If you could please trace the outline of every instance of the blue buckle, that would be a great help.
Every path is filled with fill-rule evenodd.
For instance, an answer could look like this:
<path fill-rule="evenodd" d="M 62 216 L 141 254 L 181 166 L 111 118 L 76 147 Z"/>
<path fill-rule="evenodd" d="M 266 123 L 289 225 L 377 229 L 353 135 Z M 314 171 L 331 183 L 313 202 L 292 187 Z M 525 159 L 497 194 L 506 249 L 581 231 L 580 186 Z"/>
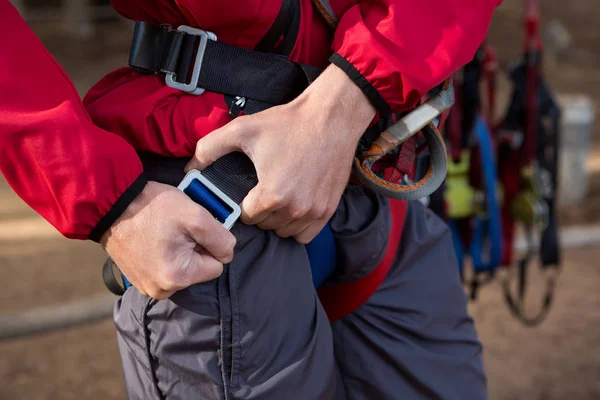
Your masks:
<path fill-rule="evenodd" d="M 193 201 L 207 209 L 226 229 L 230 230 L 231 228 L 239 218 L 241 214 L 241 209 L 233 200 L 219 189 L 197 170 L 191 170 L 186 175 L 177 188 L 182 191 L 192 199 Z"/>

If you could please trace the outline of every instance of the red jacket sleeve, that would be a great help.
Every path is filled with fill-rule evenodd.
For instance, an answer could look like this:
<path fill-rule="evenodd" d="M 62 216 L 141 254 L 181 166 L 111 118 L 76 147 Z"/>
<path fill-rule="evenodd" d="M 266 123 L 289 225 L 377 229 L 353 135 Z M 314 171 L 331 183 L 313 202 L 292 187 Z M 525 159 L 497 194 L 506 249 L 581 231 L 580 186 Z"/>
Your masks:
<path fill-rule="evenodd" d="M 383 115 L 412 108 L 426 92 L 440 83 L 472 58 L 487 33 L 493 10 L 502 0 L 374 0 L 361 2 L 346 9 L 339 19 L 333 44 L 334 55 L 329 60 L 345 71 L 361 88 Z"/>
<path fill-rule="evenodd" d="M 14 7 L 6 0 L 0 1 L 0 171 L 17 194 L 64 235 L 71 238 L 99 240 L 101 236 L 121 214 L 127 206 L 143 189 L 146 183 L 139 158 L 133 148 L 120 137 L 100 129 L 91 123 L 70 80 L 22 19 Z"/>

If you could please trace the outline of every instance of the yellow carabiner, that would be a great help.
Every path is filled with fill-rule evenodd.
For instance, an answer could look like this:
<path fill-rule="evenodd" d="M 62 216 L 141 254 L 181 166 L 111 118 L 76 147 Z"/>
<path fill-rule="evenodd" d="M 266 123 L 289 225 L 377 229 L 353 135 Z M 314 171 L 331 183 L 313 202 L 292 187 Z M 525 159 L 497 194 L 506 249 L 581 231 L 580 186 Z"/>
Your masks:
<path fill-rule="evenodd" d="M 448 169 L 446 181 L 446 188 L 445 197 L 447 208 L 448 216 L 453 219 L 465 218 L 474 215 L 475 209 L 476 192 L 469 182 L 470 154 L 467 150 L 461 153 L 460 161 L 448 160 Z"/>

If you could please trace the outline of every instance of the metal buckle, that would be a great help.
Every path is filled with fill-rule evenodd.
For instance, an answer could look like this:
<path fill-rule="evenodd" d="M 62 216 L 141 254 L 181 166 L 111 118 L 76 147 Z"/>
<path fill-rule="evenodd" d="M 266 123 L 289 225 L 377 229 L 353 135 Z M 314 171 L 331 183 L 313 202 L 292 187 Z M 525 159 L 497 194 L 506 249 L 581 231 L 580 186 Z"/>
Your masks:
<path fill-rule="evenodd" d="M 226 229 L 230 230 L 235 223 L 239 218 L 241 214 L 241 210 L 238 204 L 237 204 L 228 196 L 224 193 L 206 178 L 202 174 L 199 170 L 190 170 L 178 186 L 178 190 L 185 191 L 195 179 L 199 182 L 213 194 L 231 208 L 232 212 L 222 224 Z"/>
<path fill-rule="evenodd" d="M 194 95 L 200 95 L 204 93 L 205 89 L 203 88 L 198 88 L 198 83 L 204 56 L 208 40 L 216 41 L 217 37 L 214 33 L 184 25 L 178 27 L 178 31 L 199 37 L 200 39 L 195 60 L 190 83 L 180 83 L 175 80 L 175 74 L 171 73 L 166 74 L 165 81 L 167 86 Z"/>

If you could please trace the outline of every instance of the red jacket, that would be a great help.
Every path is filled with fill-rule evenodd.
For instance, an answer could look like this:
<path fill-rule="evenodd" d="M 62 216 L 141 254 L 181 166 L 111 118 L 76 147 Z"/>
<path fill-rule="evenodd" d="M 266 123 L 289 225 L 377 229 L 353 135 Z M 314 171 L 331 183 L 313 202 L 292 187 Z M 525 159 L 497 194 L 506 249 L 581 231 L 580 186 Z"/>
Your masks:
<path fill-rule="evenodd" d="M 143 188 L 146 182 L 136 151 L 147 150 L 166 155 L 190 156 L 198 139 L 229 121 L 222 95 L 207 93 L 198 97 L 186 95 L 166 87 L 162 78 L 141 75 L 128 69 L 122 69 L 110 74 L 92 89 L 86 98 L 87 114 L 69 79 L 40 43 L 7 0 L 0 1 L 0 170 L 18 195 L 67 237 L 98 240 Z M 331 61 L 348 73 L 383 114 L 411 108 L 425 92 L 439 83 L 471 58 L 486 34 L 493 10 L 501 0 L 375 0 L 358 4 L 356 0 L 330 0 L 339 22 L 333 36 L 329 33 L 323 20 L 309 0 L 301 0 L 301 30 L 289 59 L 322 67 Z M 215 33 L 220 41 L 246 48 L 253 48 L 267 31 L 277 16 L 282 0 L 113 0 L 114 7 L 127 18 L 158 23 L 199 26 Z"/>

